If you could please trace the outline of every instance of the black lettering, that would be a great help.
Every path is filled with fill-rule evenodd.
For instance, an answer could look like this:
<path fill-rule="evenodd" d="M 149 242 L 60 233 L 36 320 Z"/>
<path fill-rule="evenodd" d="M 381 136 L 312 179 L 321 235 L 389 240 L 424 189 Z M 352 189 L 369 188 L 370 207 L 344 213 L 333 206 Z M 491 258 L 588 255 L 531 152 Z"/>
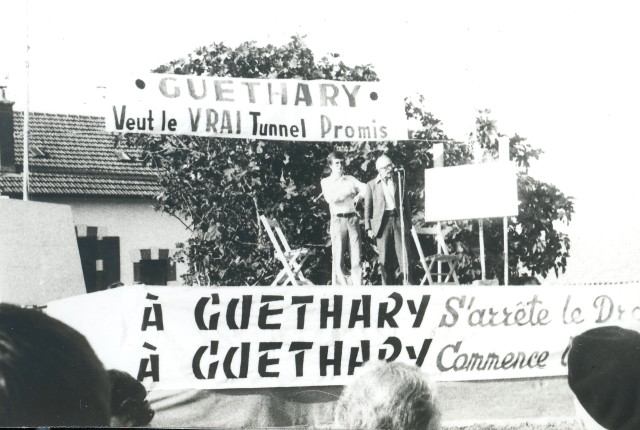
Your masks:
<path fill-rule="evenodd" d="M 258 82 L 242 82 L 242 84 L 247 86 L 248 91 L 249 101 L 251 103 L 255 103 L 255 95 L 254 86 L 260 85 L 260 83 Z"/>
<path fill-rule="evenodd" d="M 146 331 L 147 327 L 156 326 L 157 330 L 164 330 L 162 308 L 160 304 L 153 304 L 152 307 L 145 307 L 144 311 L 143 320 L 141 328 L 142 331 Z M 152 308 L 156 320 L 151 320 L 151 316 Z"/>
<path fill-rule="evenodd" d="M 220 131 L 220 133 L 225 133 L 232 134 L 232 126 L 230 112 L 227 110 L 223 110 L 222 115 L 222 121 Z"/>
<path fill-rule="evenodd" d="M 594 308 L 599 310 L 597 319 L 595 323 L 600 323 L 605 322 L 609 320 L 613 314 L 614 310 L 614 305 L 613 301 L 609 296 L 605 295 L 601 295 L 595 299 L 593 304 Z"/>
<path fill-rule="evenodd" d="M 360 88 L 360 85 L 355 85 L 353 88 L 353 92 L 350 93 L 348 88 L 347 86 L 343 84 L 342 86 L 348 98 L 350 107 L 356 107 L 356 102 L 355 98 Z"/>
<path fill-rule="evenodd" d="M 439 327 L 453 327 L 457 323 L 459 316 L 458 312 L 451 305 L 451 301 L 458 301 L 458 307 L 461 308 L 463 307 L 465 302 L 466 296 L 460 297 L 450 297 L 446 302 L 445 306 L 447 313 L 448 311 L 452 318 L 451 322 L 447 320 L 447 314 L 443 315 L 439 324 Z"/>
<path fill-rule="evenodd" d="M 327 102 L 330 102 L 333 106 L 337 106 L 335 99 L 338 95 L 339 90 L 337 86 L 332 84 L 321 84 L 320 87 L 321 92 L 320 97 L 320 106 L 327 106 Z M 329 94 L 328 89 L 331 89 L 331 94 Z"/>
<path fill-rule="evenodd" d="M 116 129 L 118 130 L 122 130 L 124 126 L 125 121 L 126 107 L 127 106 L 123 105 L 121 111 L 120 115 L 120 119 L 118 121 L 118 112 L 117 114 L 116 106 L 113 106 L 114 120 Z"/>
<path fill-rule="evenodd" d="M 224 360 L 223 364 L 223 368 L 225 375 L 228 379 L 247 378 L 250 347 L 250 343 L 244 341 L 241 346 L 240 371 L 238 377 L 232 372 L 231 367 L 232 362 L 238 347 L 231 347 L 227 353 Z"/>
<path fill-rule="evenodd" d="M 334 366 L 334 371 L 333 375 L 338 377 L 341 373 L 341 362 L 343 342 L 341 341 L 335 341 L 334 355 L 333 359 L 329 359 L 328 356 L 329 346 L 320 346 L 320 376 L 327 376 L 327 366 Z"/>
<path fill-rule="evenodd" d="M 297 312 L 297 329 L 304 329 L 305 317 L 306 308 L 306 304 L 312 304 L 315 296 L 292 296 L 292 305 L 299 305 Z"/>
<path fill-rule="evenodd" d="M 167 81 L 171 80 L 172 81 L 176 81 L 176 78 L 167 77 L 166 78 L 162 78 L 159 83 L 159 87 L 160 91 L 165 97 L 171 98 L 175 98 L 179 96 L 180 96 L 180 91 L 179 87 L 175 87 L 173 88 L 173 92 L 171 94 L 167 89 Z"/>
<path fill-rule="evenodd" d="M 145 358 L 141 359 L 141 360 L 137 377 L 137 381 L 143 381 L 146 377 L 151 377 L 154 382 L 159 381 L 159 354 L 150 354 L 149 358 Z M 150 363 L 150 370 L 146 370 Z"/>
<path fill-rule="evenodd" d="M 241 328 L 242 329 L 247 329 L 249 325 L 250 312 L 251 308 L 252 300 L 252 295 L 243 295 L 242 304 L 241 324 L 240 328 L 236 323 L 235 318 L 235 312 L 240 299 L 235 298 L 230 301 L 227 310 L 226 318 L 228 327 L 233 330 Z"/>
<path fill-rule="evenodd" d="M 305 342 L 295 341 L 291 343 L 289 350 L 290 352 L 301 351 L 295 354 L 295 358 L 296 372 L 296 377 L 302 377 L 304 368 L 304 355 L 306 350 L 310 350 L 313 346 L 313 342 Z"/>
<path fill-rule="evenodd" d="M 252 133 L 254 136 L 258 134 L 258 121 L 257 117 L 261 115 L 261 113 L 259 112 L 249 112 L 250 116 L 252 116 L 253 120 L 252 119 L 253 122 Z"/>
<path fill-rule="evenodd" d="M 437 365 L 438 369 L 442 372 L 448 371 L 453 369 L 453 366 L 450 366 L 446 367 L 443 363 L 443 357 L 446 350 L 450 348 L 452 349 L 454 353 L 457 353 L 459 350 L 462 342 L 460 341 L 454 345 L 450 344 L 443 348 L 439 353 L 437 359 Z"/>
<path fill-rule="evenodd" d="M 283 314 L 283 308 L 277 309 L 269 309 L 269 303 L 276 301 L 280 301 L 284 300 L 284 296 L 266 295 L 262 296 L 261 303 L 267 303 L 261 307 L 259 312 L 258 325 L 259 328 L 265 330 L 275 330 L 280 329 L 281 325 L 280 323 L 276 323 L 268 324 L 267 319 L 269 316 Z"/>
<path fill-rule="evenodd" d="M 209 299 L 208 297 L 202 297 L 197 303 L 194 312 L 194 316 L 196 324 L 199 330 L 216 330 L 219 318 L 219 313 L 217 312 L 213 314 L 209 317 L 209 323 L 208 328 L 204 321 L 204 311 Z M 218 294 L 212 294 L 211 297 L 213 306 L 220 303 Z"/>
<path fill-rule="evenodd" d="M 391 311 L 387 312 L 388 303 L 380 303 L 379 307 L 378 322 L 378 328 L 384 328 L 385 321 L 388 325 L 388 326 L 394 328 L 398 328 L 398 324 L 396 322 L 393 317 L 399 312 L 402 306 L 403 301 L 402 297 L 399 293 L 395 292 L 388 297 L 395 301 L 395 306 Z"/>
<path fill-rule="evenodd" d="M 430 300 L 430 295 L 423 295 L 421 301 L 419 308 L 416 310 L 415 304 L 414 300 L 409 300 L 407 301 L 409 309 L 412 315 L 417 315 L 414 321 L 413 328 L 417 328 L 421 326 L 427 308 Z"/>
<path fill-rule="evenodd" d="M 196 94 L 195 85 L 194 87 L 193 79 L 189 78 L 188 77 L 187 81 L 189 93 L 192 98 L 196 100 L 202 99 L 202 98 L 206 97 L 207 93 L 207 87 L 206 82 L 203 78 L 201 81 L 202 83 L 202 93 L 200 94 Z"/>
<path fill-rule="evenodd" d="M 402 348 L 402 343 L 399 338 L 391 336 L 384 341 L 383 345 L 388 345 L 392 347 L 393 351 L 390 357 L 386 359 L 386 355 L 387 349 L 380 349 L 379 352 L 378 359 L 381 360 L 394 361 L 400 355 Z"/>
<path fill-rule="evenodd" d="M 198 129 L 200 119 L 201 115 L 201 108 L 197 108 L 197 113 L 195 117 L 194 116 L 192 108 L 189 108 L 190 117 L 191 123 L 191 131 L 195 133 Z"/>
<path fill-rule="evenodd" d="M 370 341 L 366 340 L 362 340 L 360 348 L 356 347 L 352 347 L 351 349 L 348 367 L 348 375 L 353 375 L 356 367 L 361 367 L 365 362 L 369 361 L 370 357 Z M 362 351 L 362 361 L 357 360 L 360 350 Z"/>
<path fill-rule="evenodd" d="M 227 101 L 231 102 L 234 101 L 233 98 L 225 98 L 225 94 L 233 94 L 233 89 L 223 88 L 222 84 L 231 84 L 234 82 L 230 80 L 216 80 L 214 84 L 216 95 L 216 101 Z"/>
<path fill-rule="evenodd" d="M 278 358 L 270 359 L 268 357 L 268 352 L 259 357 L 258 368 L 258 372 L 261 377 L 278 377 L 280 372 L 268 372 L 267 367 L 271 365 L 276 365 L 280 362 Z M 259 352 L 269 351 L 274 350 L 279 350 L 282 346 L 282 342 L 261 342 L 259 345 Z"/>
<path fill-rule="evenodd" d="M 354 328 L 356 321 L 362 321 L 364 328 L 370 328 L 370 317 L 371 295 L 363 295 L 361 300 L 353 300 L 351 310 L 348 326 L 348 328 Z M 361 314 L 358 313 L 361 304 L 363 305 Z"/>
<path fill-rule="evenodd" d="M 207 117 L 206 132 L 208 132 L 212 131 L 213 133 L 217 133 L 217 123 L 219 119 L 219 116 L 216 110 L 212 109 L 206 109 Z"/>
<path fill-rule="evenodd" d="M 416 360 L 416 366 L 421 367 L 423 363 L 430 346 L 432 342 L 432 339 L 424 339 L 421 349 L 416 357 L 415 348 L 412 346 L 407 346 L 407 351 L 410 359 Z"/>
<path fill-rule="evenodd" d="M 206 378 L 205 377 L 201 370 L 201 361 L 204 354 L 208 348 L 207 346 L 200 346 L 196 352 L 192 361 L 192 371 L 194 375 L 197 379 L 214 379 L 217 369 L 218 365 L 218 361 L 211 362 L 208 369 L 208 374 Z M 218 347 L 218 341 L 211 341 L 210 346 L 210 355 L 213 356 L 217 355 Z"/>
<path fill-rule="evenodd" d="M 300 101 L 304 101 L 307 106 L 312 106 L 312 100 L 308 85 L 309 84 L 299 83 L 297 87 L 296 97 L 293 105 L 298 105 Z"/>
<path fill-rule="evenodd" d="M 334 304 L 333 311 L 329 311 L 329 299 L 321 299 L 320 320 L 320 325 L 322 329 L 327 328 L 327 321 L 329 317 L 333 317 L 333 328 L 340 328 L 341 326 L 342 305 L 343 297 L 339 295 L 334 295 Z"/>

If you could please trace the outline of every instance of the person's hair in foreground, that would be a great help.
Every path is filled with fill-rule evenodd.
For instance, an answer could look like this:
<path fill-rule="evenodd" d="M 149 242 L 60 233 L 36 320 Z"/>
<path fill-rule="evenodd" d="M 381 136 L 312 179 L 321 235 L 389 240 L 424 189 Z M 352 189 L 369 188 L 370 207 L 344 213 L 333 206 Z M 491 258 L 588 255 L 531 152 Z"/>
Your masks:
<path fill-rule="evenodd" d="M 568 384 L 585 411 L 601 426 L 609 430 L 640 430 L 640 332 L 615 326 L 605 326 L 588 330 L 573 339 L 568 356 Z"/>
<path fill-rule="evenodd" d="M 374 361 L 365 364 L 356 378 L 344 390 L 336 408 L 336 423 L 340 428 L 357 429 L 425 430 L 435 430 L 440 428 L 439 413 L 435 401 L 434 385 L 418 367 L 396 362 Z"/>
<path fill-rule="evenodd" d="M 0 426 L 108 426 L 110 421 L 110 388 L 107 373 L 88 342 L 80 333 L 63 323 L 39 311 L 0 303 Z"/>
<path fill-rule="evenodd" d="M 149 403 L 146 399 L 147 391 L 142 384 L 127 372 L 112 369 L 108 371 L 111 383 L 111 427 L 120 427 L 143 426 L 151 421 L 155 413 L 151 408 Z"/>

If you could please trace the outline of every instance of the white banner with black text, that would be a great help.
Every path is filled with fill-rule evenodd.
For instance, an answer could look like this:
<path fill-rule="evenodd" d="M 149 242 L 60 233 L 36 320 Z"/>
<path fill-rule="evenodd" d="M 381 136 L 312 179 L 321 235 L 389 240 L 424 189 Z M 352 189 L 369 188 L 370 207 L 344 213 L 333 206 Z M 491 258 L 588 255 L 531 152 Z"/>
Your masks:
<path fill-rule="evenodd" d="M 365 361 L 374 359 L 397 360 L 417 365 L 438 381 L 456 381 L 556 376 L 566 375 L 566 352 L 572 337 L 590 328 L 605 325 L 618 325 L 637 330 L 640 325 L 640 298 L 637 284 L 611 286 L 451 287 L 386 287 L 372 286 L 356 288 L 316 287 L 189 287 L 128 286 L 51 302 L 46 312 L 70 325 L 86 336 L 107 368 L 117 368 L 131 373 L 151 388 L 187 388 L 210 389 L 302 386 L 345 385 Z"/>
<path fill-rule="evenodd" d="M 257 79 L 158 74 L 147 74 L 114 80 L 109 88 L 105 116 L 107 132 L 141 133 L 253 139 L 300 141 L 382 141 L 408 139 L 408 133 L 403 96 L 379 82 L 277 79 Z"/>

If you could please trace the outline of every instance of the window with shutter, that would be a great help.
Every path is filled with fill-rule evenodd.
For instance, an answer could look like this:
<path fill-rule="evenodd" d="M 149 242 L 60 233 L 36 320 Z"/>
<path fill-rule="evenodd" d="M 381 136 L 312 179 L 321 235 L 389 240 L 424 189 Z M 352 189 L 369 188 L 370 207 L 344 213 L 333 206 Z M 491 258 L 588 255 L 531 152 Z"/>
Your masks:
<path fill-rule="evenodd" d="M 152 249 L 141 249 L 135 250 L 131 253 L 133 265 L 134 277 L 134 282 L 149 285 L 166 285 L 170 282 L 177 281 L 176 263 L 171 258 L 171 251 L 167 249 L 150 248 Z"/>
<path fill-rule="evenodd" d="M 169 282 L 177 280 L 176 265 L 175 261 L 169 260 L 168 261 L 168 270 L 167 279 Z"/>
<path fill-rule="evenodd" d="M 92 237 L 89 236 L 85 237 L 77 237 L 77 240 L 81 263 L 85 284 L 86 290 L 88 293 L 93 292 L 98 290 L 97 286 L 97 267 L 96 263 L 98 259 L 98 242 L 97 237 Z"/>
<path fill-rule="evenodd" d="M 168 266 L 169 268 L 168 260 L 164 259 L 159 259 L 155 260 L 140 260 L 140 282 L 146 285 L 167 285 L 168 277 Z"/>
<path fill-rule="evenodd" d="M 104 228 L 95 226 L 77 225 L 76 230 L 77 240 L 85 284 L 87 293 L 106 289 L 110 285 L 120 281 L 120 244 L 119 237 L 115 236 L 110 236 L 100 237 L 100 231 L 104 232 Z"/>
<path fill-rule="evenodd" d="M 105 289 L 110 285 L 120 281 L 120 244 L 119 237 L 104 237 L 98 241 L 99 251 L 101 251 L 102 263 L 102 279 L 98 286 L 99 291 Z"/>
<path fill-rule="evenodd" d="M 141 283 L 141 267 L 140 262 L 135 262 L 133 263 L 134 279 L 134 283 Z"/>

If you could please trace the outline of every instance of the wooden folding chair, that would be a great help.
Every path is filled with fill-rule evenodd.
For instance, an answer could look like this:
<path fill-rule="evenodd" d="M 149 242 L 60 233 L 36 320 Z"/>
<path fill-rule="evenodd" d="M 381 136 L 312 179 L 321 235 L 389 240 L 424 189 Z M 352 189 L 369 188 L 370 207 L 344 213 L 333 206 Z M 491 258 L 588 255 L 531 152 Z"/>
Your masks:
<path fill-rule="evenodd" d="M 425 272 L 425 274 L 419 285 L 424 285 L 426 280 L 431 285 L 459 285 L 459 281 L 455 270 L 460 260 L 460 256 L 449 254 L 448 249 L 445 243 L 443 234 L 439 224 L 430 228 L 421 228 L 419 233 L 433 235 L 435 239 L 437 248 L 436 254 L 425 257 L 423 250 L 419 241 L 417 229 L 413 226 L 411 230 L 412 236 L 416 245 L 421 263 Z M 448 266 L 448 271 L 442 271 L 443 263 Z M 437 275 L 437 280 L 432 279 Z M 434 265 L 437 271 L 434 273 Z"/>
<path fill-rule="evenodd" d="M 305 278 L 302 272 L 302 267 L 311 252 L 306 248 L 292 249 L 289 244 L 278 222 L 261 215 L 260 219 L 275 249 L 275 256 L 283 264 L 283 269 L 280 271 L 271 285 L 292 285 L 297 286 L 311 283 Z"/>

